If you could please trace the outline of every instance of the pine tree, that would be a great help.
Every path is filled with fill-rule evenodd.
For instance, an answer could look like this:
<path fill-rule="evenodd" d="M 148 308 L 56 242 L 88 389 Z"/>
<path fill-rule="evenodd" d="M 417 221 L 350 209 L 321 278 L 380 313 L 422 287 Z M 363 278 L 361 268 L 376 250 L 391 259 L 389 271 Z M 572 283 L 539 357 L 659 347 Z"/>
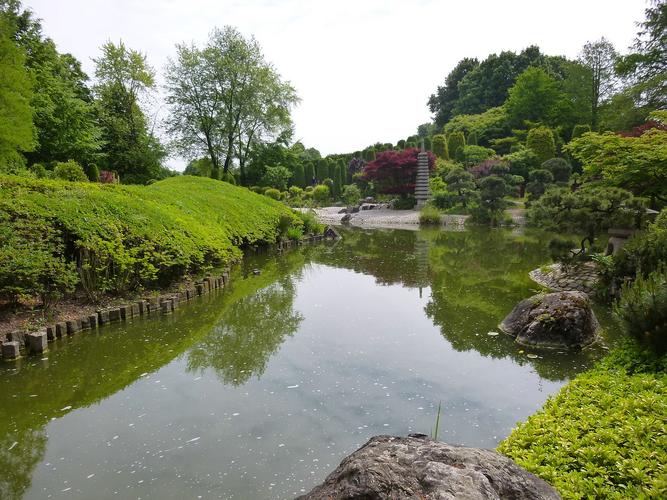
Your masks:
<path fill-rule="evenodd" d="M 313 163 L 314 162 L 307 162 L 305 165 L 305 179 L 306 185 L 312 185 L 313 181 L 315 177 L 315 167 Z"/>
<path fill-rule="evenodd" d="M 322 159 L 317 160 L 316 173 L 315 177 L 318 183 L 320 183 L 326 179 L 329 173 L 328 168 L 328 163 L 326 159 Z"/>

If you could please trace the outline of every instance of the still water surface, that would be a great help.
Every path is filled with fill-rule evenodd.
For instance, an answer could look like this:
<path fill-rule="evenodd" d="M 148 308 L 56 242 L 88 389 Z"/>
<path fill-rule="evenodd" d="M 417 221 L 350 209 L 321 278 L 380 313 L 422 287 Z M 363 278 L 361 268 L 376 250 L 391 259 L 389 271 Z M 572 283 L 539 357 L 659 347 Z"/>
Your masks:
<path fill-rule="evenodd" d="M 443 403 L 439 439 L 452 443 L 493 448 L 518 422 L 534 412 L 570 378 L 587 367 L 603 353 L 600 346 L 576 354 L 522 349 L 505 335 L 488 335 L 519 300 L 532 294 L 535 287 L 526 273 L 544 262 L 548 237 L 542 234 L 483 230 L 452 232 L 348 230 L 340 242 L 299 248 L 282 255 L 254 255 L 234 270 L 230 288 L 184 306 L 172 315 L 116 325 L 57 342 L 43 357 L 0 364 L 0 498 L 242 498 L 290 498 L 315 486 L 348 454 L 376 434 L 431 433 L 439 404 Z M 605 315 L 600 315 L 609 343 L 615 330 Z"/>

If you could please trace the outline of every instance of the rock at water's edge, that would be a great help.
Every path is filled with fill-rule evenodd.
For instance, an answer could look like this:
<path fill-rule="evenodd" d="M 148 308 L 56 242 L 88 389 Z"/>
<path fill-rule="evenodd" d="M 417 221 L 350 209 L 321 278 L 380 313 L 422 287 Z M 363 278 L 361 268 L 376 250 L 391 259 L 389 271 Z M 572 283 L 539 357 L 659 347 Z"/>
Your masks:
<path fill-rule="evenodd" d="M 514 336 L 517 343 L 529 346 L 562 348 L 586 346 L 596 340 L 599 324 L 590 304 L 588 296 L 584 293 L 576 291 L 564 291 L 553 293 L 536 295 L 520 302 L 502 322 L 500 328 L 507 333 Z"/>
<path fill-rule="evenodd" d="M 424 435 L 412 435 L 408 437 L 377 436 L 372 438 L 361 448 L 343 460 L 336 470 L 327 477 L 324 483 L 298 499 L 304 500 L 327 499 L 403 499 L 414 498 L 447 500 L 452 499 L 499 499 L 512 498 L 529 500 L 534 499 L 560 499 L 559 495 L 549 484 L 518 466 L 510 459 L 491 450 L 455 446 L 431 440 Z"/>

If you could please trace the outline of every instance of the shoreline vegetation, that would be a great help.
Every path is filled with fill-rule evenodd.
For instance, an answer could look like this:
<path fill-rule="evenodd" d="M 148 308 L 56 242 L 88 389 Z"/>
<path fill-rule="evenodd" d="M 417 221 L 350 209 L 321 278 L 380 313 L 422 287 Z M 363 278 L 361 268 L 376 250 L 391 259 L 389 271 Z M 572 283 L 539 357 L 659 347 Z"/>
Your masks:
<path fill-rule="evenodd" d="M 667 415 L 667 356 L 657 356 L 629 341 L 612 351 L 593 368 L 577 376 L 546 402 L 542 409 L 517 426 L 506 439 L 501 442 L 496 450 L 513 459 L 518 464 L 553 485 L 565 499 L 596 498 L 664 498 L 667 494 L 667 435 L 665 431 L 665 419 Z"/>
<path fill-rule="evenodd" d="M 296 213 L 281 203 L 229 184 L 210 179 L 188 176 L 170 178 L 147 186 L 108 185 L 32 179 L 12 176 L 0 176 L 0 219 L 4 244 L 0 250 L 0 297 L 4 304 L 2 333 L 19 327 L 16 321 L 10 321 L 14 310 L 24 310 L 27 330 L 37 329 L 47 320 L 81 317 L 81 306 L 86 310 L 112 305 L 159 290 L 169 290 L 239 260 L 244 249 L 268 245 L 284 240 L 300 240 L 304 235 L 321 234 L 323 227 L 309 214 Z M 54 318 L 54 306 L 63 299 L 64 314 Z"/>

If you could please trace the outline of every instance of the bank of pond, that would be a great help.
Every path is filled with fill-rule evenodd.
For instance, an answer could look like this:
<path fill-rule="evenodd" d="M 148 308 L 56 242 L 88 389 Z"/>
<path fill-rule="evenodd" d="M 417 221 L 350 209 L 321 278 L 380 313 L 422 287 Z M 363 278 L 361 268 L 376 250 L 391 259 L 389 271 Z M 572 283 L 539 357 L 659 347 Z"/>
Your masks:
<path fill-rule="evenodd" d="M 517 345 L 511 337 L 495 333 L 499 322 L 517 302 L 537 291 L 527 273 L 543 264 L 549 237 L 542 232 L 472 228 L 462 231 L 421 231 L 341 229 L 343 239 L 276 252 L 251 253 L 232 267 L 229 283 L 217 293 L 198 296 L 169 314 L 125 321 L 53 342 L 46 353 L 0 364 L 0 469 L 0 498 L 186 497 L 291 498 L 313 488 L 347 455 L 376 434 L 432 433 L 440 404 L 439 440 L 494 449 L 512 433 L 499 449 L 556 486 L 564 497 L 577 498 L 577 491 L 623 496 L 623 487 L 642 497 L 664 492 L 665 380 L 660 367 L 621 362 L 592 369 L 622 339 L 607 309 L 595 308 L 603 330 L 601 342 L 579 351 L 531 349 Z M 585 432 L 598 422 L 604 423 L 596 439 L 608 436 L 607 447 L 586 441 Z M 526 420 L 572 379 L 571 386 L 512 434 L 517 422 Z M 604 473 L 614 457 L 626 461 L 613 478 Z M 600 382 L 598 370 L 612 370 L 625 369 Z M 643 431 L 629 421 L 638 415 Z M 566 454 L 568 441 L 578 448 Z M 651 447 L 650 460 L 641 454 Z M 603 451 L 605 463 L 595 458 Z"/>

